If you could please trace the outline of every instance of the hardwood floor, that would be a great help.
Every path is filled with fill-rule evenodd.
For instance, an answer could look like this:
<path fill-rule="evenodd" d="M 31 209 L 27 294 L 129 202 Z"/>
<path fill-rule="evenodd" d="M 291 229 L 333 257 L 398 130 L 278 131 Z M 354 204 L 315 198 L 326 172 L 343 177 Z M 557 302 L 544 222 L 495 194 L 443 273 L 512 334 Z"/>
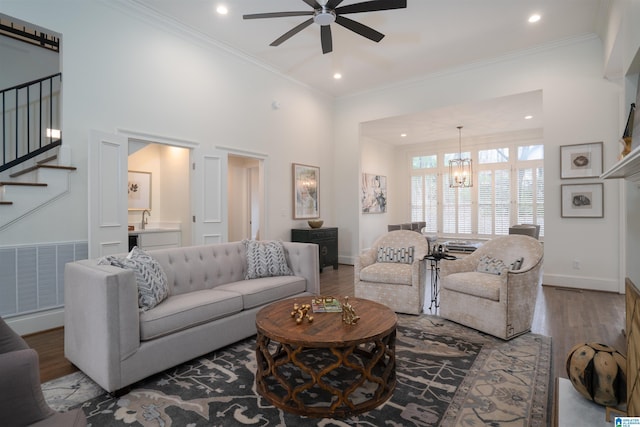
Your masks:
<path fill-rule="evenodd" d="M 540 289 L 532 328 L 532 332 L 552 336 L 553 368 L 554 376 L 567 378 L 565 367 L 565 356 L 574 344 L 585 342 L 596 342 L 611 345 L 626 355 L 626 346 L 622 331 L 625 323 L 624 295 L 610 293 L 575 290 L 550 286 L 544 286 Z M 72 373 L 77 369 L 64 358 L 63 337 L 63 329 L 59 328 L 24 337 L 29 345 L 38 351 L 40 359 L 41 381 L 44 382 Z M 322 295 L 342 296 L 354 294 L 353 275 L 353 266 L 341 265 L 337 271 L 327 266 L 320 275 L 321 283 L 321 291 Z"/>

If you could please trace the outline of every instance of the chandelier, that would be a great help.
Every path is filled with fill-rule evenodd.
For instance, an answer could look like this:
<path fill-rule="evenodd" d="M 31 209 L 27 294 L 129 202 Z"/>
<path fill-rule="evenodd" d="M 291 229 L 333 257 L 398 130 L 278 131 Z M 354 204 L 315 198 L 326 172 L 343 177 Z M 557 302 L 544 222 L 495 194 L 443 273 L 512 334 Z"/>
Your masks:
<path fill-rule="evenodd" d="M 460 188 L 473 187 L 473 179 L 472 160 L 468 158 L 462 159 L 461 142 L 461 130 L 463 126 L 457 126 L 459 133 L 459 155 L 458 159 L 451 159 L 449 162 L 449 187 L 452 188 L 458 187 Z"/>

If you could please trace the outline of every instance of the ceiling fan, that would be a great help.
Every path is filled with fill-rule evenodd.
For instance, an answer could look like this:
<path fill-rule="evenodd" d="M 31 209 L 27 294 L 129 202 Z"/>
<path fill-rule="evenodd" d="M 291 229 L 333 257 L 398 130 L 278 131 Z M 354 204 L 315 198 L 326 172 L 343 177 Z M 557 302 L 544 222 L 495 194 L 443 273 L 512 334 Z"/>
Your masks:
<path fill-rule="evenodd" d="M 313 23 L 320 25 L 322 50 L 325 55 L 333 50 L 330 24 L 334 22 L 364 37 L 376 42 L 382 41 L 383 34 L 365 25 L 343 16 L 347 14 L 407 8 L 407 0 L 374 0 L 338 7 L 343 0 L 301 0 L 314 9 L 310 11 L 298 11 L 263 13 L 243 15 L 243 19 L 254 19 L 299 16 L 310 16 L 312 17 L 293 28 L 271 43 L 270 46 L 278 46 Z"/>

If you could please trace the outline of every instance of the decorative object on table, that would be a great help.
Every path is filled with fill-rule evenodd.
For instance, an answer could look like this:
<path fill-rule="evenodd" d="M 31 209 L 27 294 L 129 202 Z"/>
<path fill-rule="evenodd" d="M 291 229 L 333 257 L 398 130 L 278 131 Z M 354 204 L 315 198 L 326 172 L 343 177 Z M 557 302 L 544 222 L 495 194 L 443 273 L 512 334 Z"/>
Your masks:
<path fill-rule="evenodd" d="M 623 150 L 620 155 L 619 160 L 623 158 L 632 151 L 632 139 L 634 123 L 634 117 L 635 113 L 636 105 L 635 103 L 631 103 L 628 119 L 621 141 L 623 145 Z"/>
<path fill-rule="evenodd" d="M 574 346 L 568 353 L 566 361 L 566 372 L 576 390 L 586 398 L 600 405 L 607 406 L 616 406 L 621 403 L 626 403 L 626 357 L 608 345 L 596 343 L 581 343 Z"/>
<path fill-rule="evenodd" d="M 128 210 L 151 210 L 151 192 L 152 176 L 151 172 L 132 171 L 128 171 Z"/>
<path fill-rule="evenodd" d="M 342 312 L 342 304 L 335 298 L 331 296 L 319 296 L 312 299 L 312 309 L 314 313 L 331 312 Z"/>
<path fill-rule="evenodd" d="M 603 172 L 603 142 L 596 142 L 594 143 L 566 145 L 560 147 L 561 179 L 580 178 L 599 177 Z"/>
<path fill-rule="evenodd" d="M 461 130 L 464 126 L 457 126 L 459 133 L 459 158 L 449 160 L 449 188 L 455 188 L 457 187 L 462 188 L 473 187 L 473 177 L 472 158 L 462 158 L 461 143 Z"/>
<path fill-rule="evenodd" d="M 342 319 L 345 324 L 351 325 L 355 325 L 358 321 L 360 317 L 356 315 L 355 311 L 352 305 L 348 301 L 349 296 L 345 296 L 345 301 L 342 306 Z"/>
<path fill-rule="evenodd" d="M 297 324 L 301 324 L 305 318 L 309 323 L 313 323 L 313 317 L 308 314 L 311 308 L 311 304 L 301 304 L 295 303 L 293 307 L 295 309 L 291 313 L 291 317 L 294 318 Z"/>
<path fill-rule="evenodd" d="M 309 227 L 314 229 L 321 228 L 324 222 L 323 220 L 319 219 L 315 219 L 311 220 L 307 220 Z"/>
<path fill-rule="evenodd" d="M 292 164 L 293 180 L 293 219 L 304 219 L 319 218 L 319 167 L 297 164 Z"/>
<path fill-rule="evenodd" d="M 362 188 L 361 201 L 362 207 L 361 209 L 362 213 L 385 213 L 387 210 L 387 180 L 386 176 L 364 173 L 362 175 Z"/>
<path fill-rule="evenodd" d="M 604 189 L 602 183 L 590 183 L 586 184 L 565 184 L 561 185 L 561 218 L 603 218 L 604 214 L 604 200 L 603 193 Z"/>

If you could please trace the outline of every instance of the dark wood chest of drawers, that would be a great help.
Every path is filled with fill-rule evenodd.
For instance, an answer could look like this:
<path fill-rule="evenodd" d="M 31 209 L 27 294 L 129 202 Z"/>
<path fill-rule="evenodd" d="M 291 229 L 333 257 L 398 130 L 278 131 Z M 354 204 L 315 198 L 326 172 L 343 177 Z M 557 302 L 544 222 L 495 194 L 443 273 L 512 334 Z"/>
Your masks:
<path fill-rule="evenodd" d="M 291 229 L 291 240 L 294 242 L 314 243 L 319 245 L 319 262 L 320 272 L 322 272 L 324 266 L 332 265 L 334 269 L 338 269 L 338 228 L 326 227 L 328 228 L 306 229 Z"/>

